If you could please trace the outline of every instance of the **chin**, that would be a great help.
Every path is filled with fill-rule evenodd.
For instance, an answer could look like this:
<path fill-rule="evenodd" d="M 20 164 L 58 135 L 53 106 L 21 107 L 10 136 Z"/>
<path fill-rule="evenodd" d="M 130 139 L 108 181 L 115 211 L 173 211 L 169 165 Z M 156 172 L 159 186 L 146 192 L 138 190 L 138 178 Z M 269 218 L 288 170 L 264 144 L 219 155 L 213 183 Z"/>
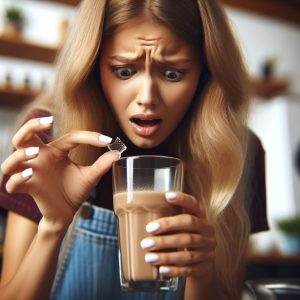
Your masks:
<path fill-rule="evenodd" d="M 148 149 L 154 148 L 158 146 L 163 142 L 160 140 L 153 139 L 139 138 L 132 138 L 134 139 L 130 139 L 132 143 L 136 146 L 140 148 L 147 149 Z"/>

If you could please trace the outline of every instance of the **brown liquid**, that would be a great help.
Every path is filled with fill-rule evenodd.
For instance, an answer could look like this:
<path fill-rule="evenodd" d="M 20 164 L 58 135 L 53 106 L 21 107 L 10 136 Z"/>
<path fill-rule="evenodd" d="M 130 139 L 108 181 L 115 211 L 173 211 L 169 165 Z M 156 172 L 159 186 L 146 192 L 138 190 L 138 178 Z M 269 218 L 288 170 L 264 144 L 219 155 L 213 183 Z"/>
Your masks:
<path fill-rule="evenodd" d="M 119 227 L 119 239 L 121 255 L 123 277 L 128 281 L 150 281 L 160 279 L 159 275 L 158 268 L 145 262 L 145 255 L 147 251 L 141 248 L 140 243 L 143 239 L 150 235 L 145 228 L 148 223 L 159 218 L 176 215 L 181 212 L 181 208 L 168 204 L 165 198 L 165 193 L 148 191 L 138 191 L 130 194 L 126 193 L 121 193 L 114 195 L 114 211 L 118 217 Z"/>

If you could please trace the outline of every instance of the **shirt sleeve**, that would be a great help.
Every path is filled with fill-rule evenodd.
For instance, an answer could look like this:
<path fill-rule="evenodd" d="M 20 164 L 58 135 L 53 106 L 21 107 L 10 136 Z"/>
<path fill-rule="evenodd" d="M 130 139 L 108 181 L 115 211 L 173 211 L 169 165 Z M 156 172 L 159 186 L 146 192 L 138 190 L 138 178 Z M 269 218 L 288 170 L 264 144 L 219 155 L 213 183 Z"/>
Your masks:
<path fill-rule="evenodd" d="M 1 181 L 0 188 L 0 208 L 2 212 L 6 213 L 7 211 L 11 211 L 21 215 L 37 223 L 39 222 L 42 216 L 35 202 L 32 197 L 26 194 L 14 193 L 16 194 L 10 194 L 7 192 L 5 187 L 8 180 L 10 176 L 4 175 Z M 42 110 L 35 110 L 28 114 L 24 120 L 25 124 L 29 119 L 45 117 L 50 115 L 50 113 L 46 111 Z M 40 137 L 44 143 L 49 143 L 52 137 L 52 130 L 48 130 L 39 134 L 39 138 Z"/>
<path fill-rule="evenodd" d="M 245 188 L 244 205 L 249 217 L 251 228 L 251 233 L 255 233 L 267 230 L 269 230 L 269 227 L 267 219 L 267 206 L 266 191 L 265 168 L 265 152 L 262 145 L 260 140 L 253 132 L 249 131 L 248 145 L 246 162 L 244 171 L 243 176 L 244 178 Z"/>

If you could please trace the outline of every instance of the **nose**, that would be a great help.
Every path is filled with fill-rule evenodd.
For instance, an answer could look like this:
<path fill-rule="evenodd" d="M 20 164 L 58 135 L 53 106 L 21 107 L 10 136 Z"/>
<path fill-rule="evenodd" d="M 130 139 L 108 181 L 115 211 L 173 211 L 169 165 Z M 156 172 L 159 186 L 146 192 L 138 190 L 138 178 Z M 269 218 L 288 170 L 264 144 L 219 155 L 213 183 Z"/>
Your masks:
<path fill-rule="evenodd" d="M 152 106 L 157 104 L 158 102 L 158 92 L 156 84 L 154 80 L 151 76 L 152 75 L 147 75 L 149 76 L 144 77 L 140 86 L 136 101 L 139 106 Z"/>

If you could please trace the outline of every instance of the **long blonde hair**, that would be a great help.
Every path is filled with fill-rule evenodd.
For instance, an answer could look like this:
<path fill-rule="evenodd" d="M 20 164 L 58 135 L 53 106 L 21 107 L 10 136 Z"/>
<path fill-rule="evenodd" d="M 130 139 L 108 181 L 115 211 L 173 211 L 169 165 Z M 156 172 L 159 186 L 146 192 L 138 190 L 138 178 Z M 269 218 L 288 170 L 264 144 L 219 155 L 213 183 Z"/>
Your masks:
<path fill-rule="evenodd" d="M 73 129 L 91 130 L 113 135 L 115 123 L 101 91 L 99 73 L 99 57 L 103 40 L 119 27 L 138 15 L 143 14 L 167 25 L 179 36 L 198 50 L 203 62 L 198 88 L 189 111 L 177 130 L 177 154 L 184 160 L 186 168 L 186 191 L 192 194 L 199 199 L 199 204 L 211 221 L 215 223 L 217 242 L 215 268 L 218 279 L 223 288 L 222 293 L 232 299 L 238 298 L 235 283 L 239 266 L 246 248 L 249 231 L 248 218 L 243 207 L 243 192 L 240 182 L 246 151 L 246 139 L 245 120 L 248 108 L 248 82 L 245 68 L 223 9 L 217 0 L 186 0 L 182 1 L 166 0 L 88 0 L 81 3 L 76 21 L 71 27 L 65 44 L 57 61 L 56 80 L 49 99 L 54 102 L 59 136 Z M 72 153 L 73 159 L 82 164 L 92 163 L 100 153 L 90 148 L 81 147 Z"/>

